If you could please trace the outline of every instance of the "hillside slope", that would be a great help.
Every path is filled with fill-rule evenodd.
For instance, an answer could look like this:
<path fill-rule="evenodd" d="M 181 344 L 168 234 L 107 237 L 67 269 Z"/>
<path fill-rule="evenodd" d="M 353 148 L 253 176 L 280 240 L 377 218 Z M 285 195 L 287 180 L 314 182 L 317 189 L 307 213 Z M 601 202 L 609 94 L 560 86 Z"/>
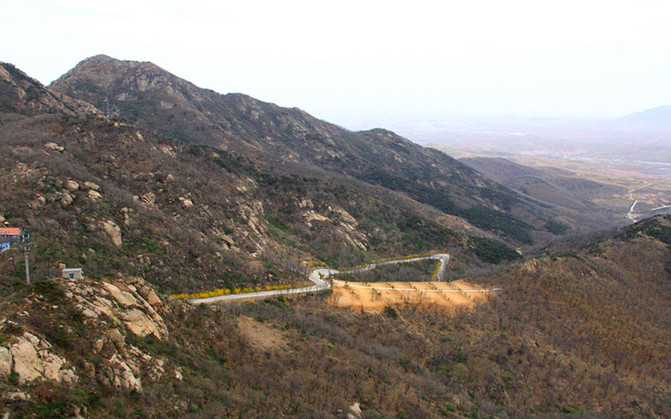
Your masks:
<path fill-rule="evenodd" d="M 78 100 L 59 94 L 55 94 L 11 64 L 3 63 L 0 67 L 0 112 L 15 112 L 28 115 L 36 115 L 46 113 L 63 113 L 69 115 L 75 115 L 81 113 L 100 113 L 95 107 L 86 102 Z"/>
<path fill-rule="evenodd" d="M 283 108 L 239 94 L 222 95 L 196 86 L 167 72 L 152 63 L 117 60 L 106 56 L 96 56 L 83 61 L 50 85 L 49 89 L 101 106 L 107 101 L 112 109 L 139 126 L 184 142 L 209 145 L 243 154 L 273 170 L 288 173 L 319 175 L 325 173 L 345 175 L 360 181 L 403 193 L 420 203 L 427 204 L 445 213 L 462 217 L 474 225 L 506 239 L 529 244 L 536 238 L 547 239 L 550 235 L 542 230 L 555 213 L 548 207 L 541 206 L 488 179 L 465 165 L 438 151 L 421 147 L 389 131 L 378 129 L 361 132 L 352 132 L 317 119 L 296 108 Z"/>
<path fill-rule="evenodd" d="M 57 105 L 35 116 L 23 106 L 14 106 L 8 99 L 19 94 L 0 97 L 1 106 L 11 111 L 0 113 L 0 180 L 5 187 L 0 191 L 0 215 L 9 224 L 31 229 L 36 249 L 34 267 L 39 278 L 54 272 L 58 263 L 85 266 L 87 274 L 98 277 L 116 272 L 144 277 L 165 292 L 203 291 L 215 287 L 259 286 L 280 282 L 304 281 L 305 263 L 322 261 L 332 266 L 353 266 L 372 258 L 444 249 L 464 255 L 463 268 L 515 258 L 514 252 L 503 244 L 483 237 L 469 225 L 393 192 L 353 186 L 351 182 L 268 172 L 246 158 L 219 149 L 161 139 L 128 123 L 107 119 L 94 112 L 74 114 L 60 112 L 60 98 L 55 98 Z M 1 262 L 9 263 L 2 276 L 21 277 L 20 257 Z M 54 99 L 50 93 L 33 81 L 30 88 Z M 488 249 L 503 249 L 492 254 Z"/>
<path fill-rule="evenodd" d="M 655 218 L 571 253 L 530 260 L 494 276 L 479 278 L 479 283 L 502 285 L 504 292 L 471 310 L 456 313 L 418 309 L 410 303 L 387 307 L 382 314 L 361 313 L 329 306 L 325 296 L 221 306 L 193 306 L 156 295 L 150 285 L 137 278 L 74 281 L 62 280 L 41 281 L 29 288 L 1 281 L 0 314 L 4 319 L 0 335 L 0 367 L 0 411 L 19 416 L 68 417 L 80 413 L 90 417 L 281 416 L 341 417 L 360 408 L 367 417 L 391 416 L 428 417 L 561 417 L 583 413 L 589 417 L 668 417 L 671 413 L 671 323 L 671 295 L 668 268 L 671 264 L 671 218 Z"/>
<path fill-rule="evenodd" d="M 617 223 L 621 215 L 607 212 L 598 208 L 600 200 L 611 199 L 617 195 L 622 195 L 626 193 L 626 189 L 616 185 L 601 183 L 575 176 L 573 172 L 567 170 L 550 167 L 533 167 L 525 166 L 503 158 L 485 157 L 460 158 L 459 160 L 496 181 L 518 192 L 538 200 L 564 209 L 565 219 L 570 219 L 583 217 L 591 219 L 594 226 L 606 227 Z"/>

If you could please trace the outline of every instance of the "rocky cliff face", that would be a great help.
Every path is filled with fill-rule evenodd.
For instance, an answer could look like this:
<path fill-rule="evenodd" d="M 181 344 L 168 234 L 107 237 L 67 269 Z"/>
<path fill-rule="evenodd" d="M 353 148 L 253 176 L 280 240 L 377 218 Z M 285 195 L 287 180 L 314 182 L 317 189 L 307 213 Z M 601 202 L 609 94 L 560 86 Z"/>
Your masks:
<path fill-rule="evenodd" d="M 2 308 L 2 325 L 0 329 L 0 380 L 9 382 L 10 386 L 2 384 L 5 402 L 15 399 L 30 400 L 39 382 L 71 388 L 91 385 L 123 391 L 143 392 L 143 383 L 163 380 L 181 380 L 180 369 L 170 365 L 165 357 L 150 355 L 133 344 L 134 339 L 149 338 L 164 341 L 171 337 L 162 314 L 168 310 L 152 286 L 140 278 L 120 278 L 112 281 L 53 279 L 39 285 L 37 290 L 25 294 L 14 303 L 5 302 Z"/>
<path fill-rule="evenodd" d="M 72 368 L 67 365 L 67 361 L 62 357 L 51 352 L 52 346 L 46 339 L 41 339 L 29 332 L 25 332 L 7 347 L 0 346 L 0 376 L 6 378 L 15 373 L 18 385 L 29 383 L 38 380 L 47 380 L 69 384 L 75 384 L 78 377 Z"/>

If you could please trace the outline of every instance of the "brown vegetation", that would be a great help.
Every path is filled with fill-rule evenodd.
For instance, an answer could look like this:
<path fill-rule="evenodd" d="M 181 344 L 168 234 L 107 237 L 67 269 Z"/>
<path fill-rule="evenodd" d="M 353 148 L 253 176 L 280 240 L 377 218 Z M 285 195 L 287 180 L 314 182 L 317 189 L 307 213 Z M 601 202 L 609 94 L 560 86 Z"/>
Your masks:
<path fill-rule="evenodd" d="M 39 388 L 19 387 L 32 395 L 34 402 L 11 406 L 26 414 L 45 406 L 57 409 L 52 395 L 87 408 L 91 416 L 167 415 L 180 417 L 194 412 L 207 416 L 336 416 L 358 401 L 367 415 L 434 417 L 443 415 L 516 417 L 584 412 L 590 416 L 668 416 L 671 397 L 671 347 L 671 298 L 667 271 L 671 258 L 667 245 L 648 234 L 667 235 L 666 220 L 657 227 L 641 229 L 570 254 L 530 260 L 493 277 L 483 277 L 474 282 L 484 287 L 500 284 L 505 292 L 469 309 L 425 310 L 413 305 L 388 306 L 378 314 L 332 307 L 330 295 L 200 307 L 168 301 L 161 311 L 171 338 L 163 342 L 151 336 L 138 337 L 126 331 L 126 341 L 152 357 L 163 360 L 165 370 L 180 370 L 181 381 L 171 377 L 161 381 L 144 380 L 141 394 L 106 388 L 85 377 L 82 360 L 89 362 L 86 342 L 99 331 L 78 321 L 77 309 L 56 289 L 27 290 L 19 286 L 11 290 L 1 311 L 20 328 L 18 332 L 5 326 L 3 337 L 6 341 L 26 328 L 53 341 L 55 351 L 73 359 L 82 381 L 75 390 L 46 383 Z M 17 314 L 30 309 L 28 317 Z M 65 310 L 50 310 L 54 304 Z M 65 325 L 61 332 L 53 325 Z"/>

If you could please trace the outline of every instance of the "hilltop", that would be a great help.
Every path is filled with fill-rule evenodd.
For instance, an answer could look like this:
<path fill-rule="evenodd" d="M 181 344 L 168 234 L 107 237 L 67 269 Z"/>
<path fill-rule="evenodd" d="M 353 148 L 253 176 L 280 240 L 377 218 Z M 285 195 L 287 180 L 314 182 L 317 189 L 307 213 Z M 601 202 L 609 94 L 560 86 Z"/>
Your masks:
<path fill-rule="evenodd" d="M 634 129 L 646 131 L 656 131 L 667 132 L 671 131 L 671 105 L 661 106 L 628 115 L 617 120 L 618 123 L 629 129 Z"/>

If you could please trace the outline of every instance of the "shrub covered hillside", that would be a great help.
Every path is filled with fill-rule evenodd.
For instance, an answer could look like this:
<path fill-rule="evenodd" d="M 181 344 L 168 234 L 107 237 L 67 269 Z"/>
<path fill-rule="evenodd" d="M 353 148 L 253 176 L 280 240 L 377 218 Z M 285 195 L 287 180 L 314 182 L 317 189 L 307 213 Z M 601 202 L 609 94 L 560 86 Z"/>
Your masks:
<path fill-rule="evenodd" d="M 4 285 L 0 314 L 5 320 L 0 331 L 0 353 L 16 354 L 35 346 L 37 371 L 24 368 L 24 358 L 17 358 L 0 383 L 0 409 L 16 416 L 68 417 L 79 412 L 88 417 L 280 417 L 344 417 L 360 408 L 366 417 L 559 417 L 583 413 L 588 417 L 669 417 L 671 413 L 671 297 L 668 268 L 671 258 L 668 247 L 644 227 L 628 238 L 612 238 L 567 255 L 549 257 L 512 266 L 500 275 L 479 281 L 504 286 L 504 292 L 477 308 L 452 315 L 405 306 L 387 307 L 382 314 L 359 313 L 329 306 L 323 296 L 218 306 L 196 306 L 157 296 L 148 284 L 137 278 L 39 282 L 30 288 Z M 671 226 L 669 219 L 659 219 L 660 226 Z"/>
<path fill-rule="evenodd" d="M 505 244 L 482 237 L 475 248 L 466 223 L 446 217 L 403 196 L 381 199 L 379 191 L 357 186 L 334 177 L 321 180 L 307 176 L 270 173 L 241 156 L 218 149 L 161 139 L 124 121 L 102 118 L 94 108 L 81 111 L 69 107 L 67 100 L 52 93 L 11 66 L 5 65 L 1 114 L 0 119 L 0 214 L 7 225 L 30 229 L 33 240 L 33 269 L 36 280 L 58 273 L 57 265 L 81 266 L 90 277 L 122 275 L 142 276 L 157 286 L 162 293 L 179 293 L 300 283 L 305 280 L 309 262 L 348 267 L 373 258 L 445 249 L 463 255 L 459 265 L 463 271 L 488 263 L 501 263 L 514 255 Z M 0 258 L 2 279 L 23 277 L 23 263 L 14 249 Z M 508 253 L 495 258 L 481 256 L 487 248 L 508 248 Z"/>

